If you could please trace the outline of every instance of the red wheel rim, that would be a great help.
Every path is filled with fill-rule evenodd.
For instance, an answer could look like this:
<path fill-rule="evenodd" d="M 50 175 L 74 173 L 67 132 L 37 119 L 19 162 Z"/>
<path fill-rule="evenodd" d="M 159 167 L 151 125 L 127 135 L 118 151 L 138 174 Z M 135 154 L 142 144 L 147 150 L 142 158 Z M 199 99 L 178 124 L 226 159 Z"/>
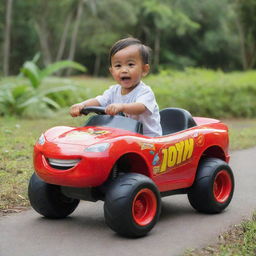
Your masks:
<path fill-rule="evenodd" d="M 157 208 L 157 200 L 155 195 L 154 192 L 149 189 L 145 188 L 145 189 L 140 190 L 136 196 L 133 201 L 132 208 L 132 213 L 134 221 L 139 225 L 142 226 L 148 225 L 154 218 L 156 214 Z"/>
<path fill-rule="evenodd" d="M 231 193 L 232 187 L 232 182 L 230 174 L 225 170 L 221 170 L 216 176 L 214 182 L 213 189 L 215 200 L 220 203 L 223 203 L 228 200 L 229 197 Z"/>

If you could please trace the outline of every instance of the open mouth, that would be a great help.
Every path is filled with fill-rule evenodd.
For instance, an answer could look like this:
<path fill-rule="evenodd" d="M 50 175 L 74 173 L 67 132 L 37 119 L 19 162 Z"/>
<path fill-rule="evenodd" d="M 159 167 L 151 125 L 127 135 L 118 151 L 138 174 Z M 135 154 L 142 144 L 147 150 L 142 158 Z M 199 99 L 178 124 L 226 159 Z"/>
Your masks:
<path fill-rule="evenodd" d="M 128 77 L 124 76 L 126 77 L 121 77 L 121 80 L 124 81 L 128 81 L 132 78 Z"/>

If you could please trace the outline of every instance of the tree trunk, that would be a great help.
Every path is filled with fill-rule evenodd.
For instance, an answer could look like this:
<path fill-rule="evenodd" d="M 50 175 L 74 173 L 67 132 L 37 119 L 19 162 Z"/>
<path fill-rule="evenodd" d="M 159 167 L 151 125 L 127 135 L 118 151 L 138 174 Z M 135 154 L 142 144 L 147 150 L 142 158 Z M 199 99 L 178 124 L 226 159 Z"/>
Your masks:
<path fill-rule="evenodd" d="M 101 60 L 101 56 L 102 55 L 98 54 L 97 53 L 94 65 L 94 69 L 93 76 L 96 77 L 99 75 Z"/>
<path fill-rule="evenodd" d="M 240 18 L 235 18 L 239 36 L 240 48 L 240 53 L 242 65 L 244 70 L 248 69 L 247 68 L 246 56 L 245 43 L 245 36 L 243 28 L 241 23 L 239 19 Z"/>
<path fill-rule="evenodd" d="M 154 45 L 154 56 L 153 67 L 153 71 L 157 71 L 159 66 L 160 58 L 160 29 L 156 28 L 156 31 Z"/>
<path fill-rule="evenodd" d="M 70 27 L 72 14 L 70 13 L 67 18 L 65 22 L 64 28 L 61 39 L 58 51 L 56 58 L 56 61 L 60 61 L 63 57 L 64 52 L 66 45 L 68 33 Z"/>
<path fill-rule="evenodd" d="M 252 51 L 251 64 L 250 68 L 253 69 L 254 65 L 255 67 L 256 59 L 256 42 L 254 42 L 252 46 Z"/>
<path fill-rule="evenodd" d="M 250 34 L 249 34 L 248 38 L 247 47 L 247 67 L 248 69 L 252 69 L 254 67 L 255 63 L 256 52 L 255 45 L 256 43 L 253 37 L 253 35 L 250 39 Z M 250 31 L 251 35 L 252 33 Z"/>
<path fill-rule="evenodd" d="M 246 70 L 251 69 L 254 67 L 256 60 L 256 49 L 255 45 L 256 43 L 252 37 L 251 39 L 249 33 L 245 33 L 244 30 L 243 26 L 240 22 L 239 20 L 236 21 L 239 33 L 240 48 L 241 62 L 242 60 L 243 69 Z"/>
<path fill-rule="evenodd" d="M 240 53 L 242 65 L 244 70 L 252 69 L 254 67 L 256 60 L 256 43 L 255 38 L 252 31 L 244 26 L 244 25 L 241 18 L 237 16 L 235 19 L 239 37 L 240 49 Z M 236 4 L 240 3 L 236 0 Z"/>
<path fill-rule="evenodd" d="M 37 32 L 40 43 L 41 48 L 43 55 L 43 61 L 45 66 L 46 66 L 52 63 L 52 59 L 50 50 L 48 42 L 48 32 L 46 28 L 45 22 L 43 19 L 40 23 L 40 24 L 36 22 L 35 24 L 36 32 Z"/>
<path fill-rule="evenodd" d="M 70 49 L 68 59 L 69 60 L 73 61 L 74 59 L 76 47 L 78 32 L 79 26 L 81 21 L 83 10 L 83 4 L 84 0 L 80 0 L 79 4 L 78 5 L 76 18 L 74 28 L 72 35 Z M 66 75 L 70 75 L 71 73 L 71 69 L 68 69 Z"/>
<path fill-rule="evenodd" d="M 5 31 L 4 34 L 3 53 L 3 72 L 5 76 L 8 76 L 9 74 L 10 53 L 10 38 L 11 30 L 12 12 L 13 0 L 7 0 L 6 11 Z"/>
<path fill-rule="evenodd" d="M 67 18 L 65 22 L 64 28 L 61 39 L 57 54 L 56 58 L 56 62 L 62 60 L 64 53 L 64 49 L 65 51 L 68 36 L 68 32 L 70 27 L 72 15 L 72 13 L 70 13 Z M 63 74 L 63 70 L 59 70 L 56 74 L 57 76 L 61 76 Z"/>

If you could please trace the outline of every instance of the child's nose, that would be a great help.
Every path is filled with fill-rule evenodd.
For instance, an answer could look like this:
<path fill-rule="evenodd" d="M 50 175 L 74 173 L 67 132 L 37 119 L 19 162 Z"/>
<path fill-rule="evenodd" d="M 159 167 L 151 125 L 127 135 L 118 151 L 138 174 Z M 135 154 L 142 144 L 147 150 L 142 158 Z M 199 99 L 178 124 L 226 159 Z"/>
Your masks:
<path fill-rule="evenodd" d="M 121 71 L 124 72 L 128 72 L 128 67 L 126 66 L 122 66 L 122 67 Z"/>

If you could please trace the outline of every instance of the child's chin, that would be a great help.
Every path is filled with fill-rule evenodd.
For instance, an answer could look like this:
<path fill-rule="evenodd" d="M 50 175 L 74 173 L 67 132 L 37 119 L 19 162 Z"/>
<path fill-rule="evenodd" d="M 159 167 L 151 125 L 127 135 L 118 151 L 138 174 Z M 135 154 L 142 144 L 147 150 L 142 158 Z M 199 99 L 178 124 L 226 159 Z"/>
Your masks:
<path fill-rule="evenodd" d="M 121 83 L 120 83 L 123 87 L 128 88 L 135 86 L 130 82 L 132 81 L 121 81 Z"/>

